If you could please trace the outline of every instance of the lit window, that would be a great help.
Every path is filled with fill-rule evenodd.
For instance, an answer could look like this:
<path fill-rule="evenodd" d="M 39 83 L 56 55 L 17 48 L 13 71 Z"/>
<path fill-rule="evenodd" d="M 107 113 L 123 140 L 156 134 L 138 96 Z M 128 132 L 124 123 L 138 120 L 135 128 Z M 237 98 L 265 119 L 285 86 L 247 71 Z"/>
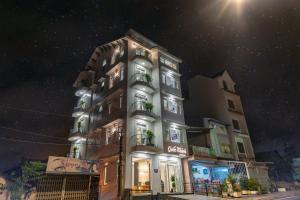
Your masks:
<path fill-rule="evenodd" d="M 160 62 L 164 64 L 169 67 L 173 68 L 173 69 L 177 70 L 177 65 L 169 60 L 165 58 L 161 57 L 160 58 Z"/>
<path fill-rule="evenodd" d="M 108 114 L 111 114 L 112 108 L 112 103 L 108 103 Z"/>
<path fill-rule="evenodd" d="M 102 63 L 102 67 L 105 67 L 107 64 L 107 60 L 105 58 Z"/>
<path fill-rule="evenodd" d="M 170 137 L 170 141 L 173 142 L 180 143 L 180 131 L 179 129 L 171 128 L 169 130 Z"/>
<path fill-rule="evenodd" d="M 104 178 L 103 176 L 104 180 L 103 178 L 103 184 L 106 185 L 107 185 L 108 181 L 108 176 L 107 172 L 108 168 L 108 163 L 105 163 L 104 172 Z"/>
<path fill-rule="evenodd" d="M 103 107 L 104 106 L 100 105 L 98 111 L 99 113 L 103 111 Z"/>
<path fill-rule="evenodd" d="M 221 147 L 221 151 L 224 153 L 231 153 L 230 145 L 228 144 L 222 144 Z"/>
<path fill-rule="evenodd" d="M 240 130 L 240 128 L 238 120 L 232 119 L 233 129 L 238 130 Z"/>
<path fill-rule="evenodd" d="M 241 142 L 237 142 L 238 149 L 239 153 L 245 153 L 244 144 Z"/>
<path fill-rule="evenodd" d="M 144 190 L 151 190 L 151 161 L 150 159 L 142 158 L 132 158 L 132 168 L 131 166 L 132 174 L 132 188 L 138 190 L 142 188 Z"/>
<path fill-rule="evenodd" d="M 176 113 L 178 112 L 177 107 L 177 102 L 173 100 L 167 99 L 169 98 L 164 98 L 163 102 L 164 104 L 164 109 L 171 112 Z"/>

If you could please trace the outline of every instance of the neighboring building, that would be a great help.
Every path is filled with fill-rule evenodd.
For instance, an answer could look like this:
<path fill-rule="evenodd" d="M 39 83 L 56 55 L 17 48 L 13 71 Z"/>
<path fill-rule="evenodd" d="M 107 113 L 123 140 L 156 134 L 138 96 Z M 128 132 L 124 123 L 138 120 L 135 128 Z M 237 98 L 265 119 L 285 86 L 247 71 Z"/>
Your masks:
<path fill-rule="evenodd" d="M 79 99 L 73 113 L 75 120 L 74 127 L 71 131 L 69 139 L 72 143 L 69 156 L 77 158 L 95 159 L 100 160 L 100 187 L 101 199 L 116 199 L 118 194 L 125 189 L 137 190 L 141 192 L 153 191 L 155 193 L 184 192 L 184 185 L 182 165 L 182 158 L 187 157 L 188 152 L 181 89 L 179 67 L 181 60 L 168 52 L 167 50 L 131 29 L 124 37 L 96 48 L 87 65 L 79 75 L 74 85 L 76 89 L 76 95 Z"/>
<path fill-rule="evenodd" d="M 202 123 L 203 116 L 215 119 L 224 122 L 227 126 L 230 142 L 230 148 L 235 160 L 249 161 L 254 159 L 254 154 L 245 117 L 240 97 L 235 90 L 235 83 L 225 69 L 223 71 L 211 77 L 201 76 L 203 75 L 197 75 L 188 81 L 188 93 L 189 97 L 184 105 L 187 124 L 195 126 Z"/>
<path fill-rule="evenodd" d="M 190 145 L 190 149 L 189 165 L 192 175 L 191 180 L 196 185 L 200 180 L 208 182 L 222 182 L 226 176 L 231 175 L 235 176 L 236 178 L 249 177 L 257 178 L 266 188 L 269 188 L 267 168 L 264 163 L 256 163 L 254 154 L 240 97 L 235 90 L 235 83 L 225 69 L 216 75 L 209 77 L 197 75 L 188 81 L 188 98 L 184 104 L 186 122 L 190 127 L 187 131 L 188 144 Z M 210 171 L 204 178 L 198 174 L 196 180 L 193 171 L 196 167 Z"/>

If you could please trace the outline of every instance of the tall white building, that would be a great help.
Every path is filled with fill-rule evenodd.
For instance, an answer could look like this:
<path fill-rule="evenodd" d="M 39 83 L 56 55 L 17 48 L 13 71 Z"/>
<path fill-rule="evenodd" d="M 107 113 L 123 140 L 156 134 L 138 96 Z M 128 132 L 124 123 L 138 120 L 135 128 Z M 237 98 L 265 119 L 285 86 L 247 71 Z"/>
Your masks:
<path fill-rule="evenodd" d="M 72 143 L 69 156 L 85 159 L 95 159 L 100 161 L 100 189 L 102 199 L 116 199 L 119 192 L 125 189 L 130 189 L 142 192 L 147 192 L 151 190 L 154 194 L 158 193 L 183 192 L 184 188 L 182 158 L 187 158 L 188 152 L 181 89 L 179 67 L 181 60 L 168 52 L 169 51 L 131 29 L 125 36 L 112 42 L 100 46 L 96 48 L 86 66 L 80 74 L 74 84 L 78 98 L 78 103 L 74 109 L 73 116 L 75 120 L 69 139 Z"/>

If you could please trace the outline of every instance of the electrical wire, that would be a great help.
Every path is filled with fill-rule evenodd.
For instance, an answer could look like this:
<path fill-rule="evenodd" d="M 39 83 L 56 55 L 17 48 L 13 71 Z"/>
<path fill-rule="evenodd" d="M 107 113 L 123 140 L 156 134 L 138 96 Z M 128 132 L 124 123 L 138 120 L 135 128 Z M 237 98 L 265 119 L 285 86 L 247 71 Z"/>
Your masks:
<path fill-rule="evenodd" d="M 19 108 L 11 106 L 4 105 L 0 105 L 0 107 L 8 109 L 20 111 L 25 112 L 29 112 L 41 114 L 47 115 L 51 115 L 59 117 L 68 118 L 73 118 L 70 115 L 57 113 L 52 113 L 41 111 L 29 109 Z"/>
<path fill-rule="evenodd" d="M 39 136 L 51 138 L 63 140 L 67 140 L 65 139 L 60 137 L 47 135 L 42 134 L 30 131 L 25 131 L 18 129 L 8 127 L 2 126 L 0 126 L 0 129 L 6 129 L 11 131 L 24 133 L 27 134 Z"/>

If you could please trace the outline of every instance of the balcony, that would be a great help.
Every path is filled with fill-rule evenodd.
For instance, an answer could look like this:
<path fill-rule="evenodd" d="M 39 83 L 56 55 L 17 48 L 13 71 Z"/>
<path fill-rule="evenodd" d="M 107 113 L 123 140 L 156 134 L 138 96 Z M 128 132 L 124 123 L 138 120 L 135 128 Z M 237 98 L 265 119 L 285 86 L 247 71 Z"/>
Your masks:
<path fill-rule="evenodd" d="M 155 137 L 152 131 L 148 130 L 146 133 L 142 134 L 138 134 L 134 135 L 130 138 L 130 144 L 132 153 L 134 151 L 140 151 L 155 152 L 153 153 L 158 152 L 159 149 L 158 148 L 154 143 Z"/>
<path fill-rule="evenodd" d="M 153 85 L 152 84 L 152 78 L 149 74 L 145 74 L 137 73 L 133 75 L 132 76 L 130 79 L 130 86 L 136 89 L 146 92 L 150 94 L 153 94 L 155 91 L 155 89 Z"/>
<path fill-rule="evenodd" d="M 73 109 L 72 117 L 77 118 L 84 115 L 84 116 L 88 117 L 88 108 L 82 106 L 78 106 Z"/>
<path fill-rule="evenodd" d="M 159 116 L 154 113 L 153 112 L 153 104 L 149 102 L 141 101 L 137 101 L 132 104 L 132 112 L 131 116 L 140 119 L 145 120 L 150 122 L 154 122 L 155 120 L 159 118 Z"/>
<path fill-rule="evenodd" d="M 231 111 L 229 112 L 235 113 L 240 115 L 244 115 L 245 114 L 241 111 L 235 108 L 228 107 L 228 111 Z"/>
<path fill-rule="evenodd" d="M 75 141 L 79 140 L 84 141 L 86 140 L 86 131 L 80 131 L 77 129 L 71 129 L 70 132 L 68 140 L 71 141 Z"/>
<path fill-rule="evenodd" d="M 80 97 L 84 95 L 90 95 L 90 91 L 88 87 L 81 87 L 77 89 L 75 93 L 76 96 Z"/>
<path fill-rule="evenodd" d="M 213 148 L 204 147 L 196 146 L 190 146 L 190 152 L 194 157 L 199 158 L 211 158 L 215 159 L 216 158 L 216 154 Z"/>
<path fill-rule="evenodd" d="M 151 56 L 150 52 L 149 52 L 145 50 L 140 49 L 136 49 L 132 58 L 132 61 L 140 64 L 143 66 L 150 68 L 152 68 L 153 64 L 151 57 Z"/>

